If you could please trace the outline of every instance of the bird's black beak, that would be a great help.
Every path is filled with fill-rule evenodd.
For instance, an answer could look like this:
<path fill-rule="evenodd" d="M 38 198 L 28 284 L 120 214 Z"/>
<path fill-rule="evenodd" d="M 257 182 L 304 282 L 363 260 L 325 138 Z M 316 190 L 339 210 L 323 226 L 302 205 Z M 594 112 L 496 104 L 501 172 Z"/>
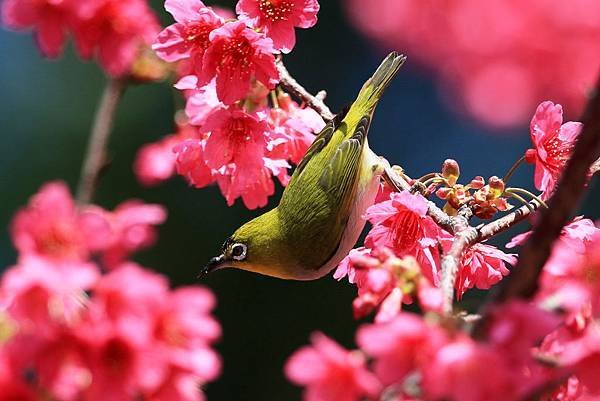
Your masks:
<path fill-rule="evenodd" d="M 222 254 L 220 255 L 212 258 L 204 268 L 202 269 L 201 274 L 206 274 L 214 271 L 224 266 L 225 258 L 226 257 Z"/>

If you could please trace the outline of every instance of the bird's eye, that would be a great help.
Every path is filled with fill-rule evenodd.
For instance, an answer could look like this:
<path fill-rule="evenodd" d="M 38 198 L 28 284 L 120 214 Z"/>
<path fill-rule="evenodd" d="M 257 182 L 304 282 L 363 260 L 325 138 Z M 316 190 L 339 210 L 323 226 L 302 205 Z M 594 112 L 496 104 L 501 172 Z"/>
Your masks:
<path fill-rule="evenodd" d="M 237 243 L 232 246 L 231 251 L 232 258 L 235 260 L 240 261 L 246 258 L 247 249 L 246 245 L 239 243 Z"/>

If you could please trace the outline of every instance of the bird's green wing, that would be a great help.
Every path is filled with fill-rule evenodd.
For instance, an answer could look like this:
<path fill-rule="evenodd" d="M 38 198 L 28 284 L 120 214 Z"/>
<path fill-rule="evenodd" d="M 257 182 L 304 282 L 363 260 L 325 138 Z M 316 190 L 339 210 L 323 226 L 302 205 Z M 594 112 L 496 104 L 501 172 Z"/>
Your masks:
<path fill-rule="evenodd" d="M 319 180 L 319 184 L 324 191 L 336 202 L 347 193 L 347 191 L 353 187 L 358 170 L 358 166 L 370 121 L 368 116 L 362 117 L 350 138 L 343 140 L 336 150 L 330 161 L 325 168 Z"/>
<path fill-rule="evenodd" d="M 319 134 L 317 136 L 311 145 L 307 150 L 303 158 L 296 168 L 294 174 L 295 175 L 299 175 L 303 171 L 305 167 L 312 158 L 323 150 L 331 140 L 335 131 L 340 125 L 343 119 L 346 115 L 350 107 L 345 107 L 342 111 L 335 116 L 333 120 L 329 121 Z"/>

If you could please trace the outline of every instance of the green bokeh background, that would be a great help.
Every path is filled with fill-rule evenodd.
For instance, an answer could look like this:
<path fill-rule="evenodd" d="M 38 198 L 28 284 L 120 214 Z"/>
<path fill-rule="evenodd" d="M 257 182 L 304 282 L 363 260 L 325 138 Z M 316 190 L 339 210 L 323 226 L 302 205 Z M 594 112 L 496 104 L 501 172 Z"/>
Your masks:
<path fill-rule="evenodd" d="M 70 46 L 59 61 L 48 61 L 41 58 L 30 35 L 1 30 L 0 35 L 0 129 L 0 226 L 8 227 L 12 214 L 47 180 L 62 179 L 75 188 L 93 114 L 105 80 L 96 64 L 80 62 Z M 351 304 L 356 289 L 344 282 L 338 283 L 330 277 L 311 282 L 282 281 L 239 271 L 221 271 L 201 280 L 219 297 L 216 313 L 225 333 L 217 346 L 224 362 L 224 370 L 220 378 L 206 388 L 209 400 L 232 401 L 266 401 L 299 400 L 301 391 L 285 380 L 282 370 L 285 360 L 295 349 L 307 343 L 311 332 L 319 329 L 350 348 L 357 323 L 352 319 Z M 135 198 L 165 205 L 169 212 L 169 219 L 161 228 L 156 247 L 135 256 L 137 262 L 168 275 L 174 285 L 194 284 L 198 270 L 219 248 L 223 241 L 238 225 L 262 211 L 248 211 L 239 202 L 229 209 L 215 186 L 200 190 L 190 188 L 181 178 L 175 178 L 155 188 L 144 188 L 137 183 L 132 171 L 132 162 L 139 147 L 172 131 L 174 107 L 173 90 L 166 83 L 129 87 L 119 111 L 110 144 L 111 166 L 100 183 L 94 202 L 110 209 L 126 199 Z M 530 143 L 526 121 L 521 128 L 508 132 L 491 132 L 449 112 L 440 100 L 433 79 L 414 66 L 410 61 L 388 92 L 377 112 L 371 132 L 371 147 L 394 162 L 399 163 L 416 176 L 437 169 L 446 157 L 459 159 L 465 176 L 502 174 Z M 367 42 L 349 26 L 339 1 L 322 0 L 318 24 L 314 29 L 297 31 L 298 43 L 293 53 L 286 57 L 287 68 L 312 92 L 326 88 L 330 105 L 335 111 L 351 100 L 355 92 L 377 64 L 383 52 Z M 0 267 L 10 266 L 17 258 L 6 229 L 0 232 Z M 598 217 L 599 190 L 594 186 L 583 209 L 592 217 Z M 528 167 L 516 175 L 514 185 L 530 186 L 532 172 Z M 159 12 L 164 25 L 172 20 L 162 9 L 162 2 L 153 0 L 152 5 Z M 210 2 L 232 7 L 233 1 Z"/>

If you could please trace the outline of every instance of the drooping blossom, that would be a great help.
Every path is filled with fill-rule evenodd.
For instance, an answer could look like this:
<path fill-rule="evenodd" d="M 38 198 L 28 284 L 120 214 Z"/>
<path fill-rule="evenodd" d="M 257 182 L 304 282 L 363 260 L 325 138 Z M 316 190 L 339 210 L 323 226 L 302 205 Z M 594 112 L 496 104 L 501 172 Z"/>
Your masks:
<path fill-rule="evenodd" d="M 493 246 L 479 243 L 468 248 L 461 258 L 456 284 L 457 296 L 459 299 L 467 289 L 475 287 L 479 289 L 488 289 L 499 282 L 504 276 L 508 275 L 509 271 L 506 265 L 515 265 L 517 260 L 515 255 L 505 253 Z"/>
<path fill-rule="evenodd" d="M 563 111 L 561 105 L 546 101 L 539 105 L 531 121 L 531 137 L 534 148 L 527 151 L 525 156 L 527 161 L 535 165 L 535 178 L 534 182 L 537 189 L 543 192 L 542 199 L 548 199 L 552 193 L 557 182 L 571 154 L 582 125 L 578 122 L 567 122 L 563 124 Z"/>
<path fill-rule="evenodd" d="M 2 21 L 8 28 L 18 30 L 29 29 L 34 28 L 36 39 L 42 53 L 48 57 L 58 57 L 62 51 L 67 34 L 74 17 L 75 9 L 73 0 L 60 1 L 48 0 L 37 1 L 7 0 L 2 3 L 1 13 L 2 17 Z"/>
<path fill-rule="evenodd" d="M 165 9 L 172 14 L 176 22 L 163 30 L 157 37 L 152 47 L 160 58 L 168 62 L 173 62 L 189 58 L 189 72 L 198 75 L 202 68 L 204 54 L 209 45 L 209 35 L 215 29 L 223 25 L 224 20 L 210 8 L 205 6 L 200 0 L 165 0 Z"/>
<path fill-rule="evenodd" d="M 421 268 L 414 258 L 409 256 L 402 258 L 396 256 L 391 249 L 383 247 L 372 250 L 361 247 L 350 251 L 349 255 L 343 260 L 335 271 L 334 278 L 339 279 L 348 276 L 349 281 L 356 284 L 358 289 L 358 295 L 353 302 L 354 317 L 358 319 L 364 317 L 377 308 L 375 322 L 382 322 L 390 321 L 401 312 L 403 303 L 411 304 L 416 297 L 424 310 L 439 310 L 441 297 L 438 297 L 437 290 L 421 273 Z"/>
<path fill-rule="evenodd" d="M 144 45 L 149 45 L 154 39 L 160 28 L 156 17 L 145 0 L 102 0 L 92 14 L 90 18 L 78 20 L 74 27 L 74 34 L 78 52 L 85 59 L 96 57 L 107 73 L 112 76 L 121 76 L 128 73 L 136 57 Z"/>
<path fill-rule="evenodd" d="M 428 208 L 426 199 L 418 194 L 414 195 L 406 191 L 399 193 L 392 193 L 390 199 L 370 207 L 364 216 L 373 226 L 365 240 L 365 246 L 369 248 L 387 247 L 393 250 L 399 256 L 414 256 L 421 266 L 423 275 L 433 284 L 437 284 L 439 263 L 438 240 L 446 235 L 426 213 Z"/>
<path fill-rule="evenodd" d="M 560 236 L 553 246 L 551 254 L 543 269 L 540 279 L 540 289 L 535 297 L 541 302 L 550 302 L 554 307 L 559 306 L 572 312 L 577 312 L 592 299 L 598 298 L 593 296 L 597 288 L 594 280 L 598 257 L 597 249 L 600 242 L 600 231 L 591 220 L 578 217 L 563 228 Z M 506 245 L 510 248 L 522 244 L 529 237 L 531 231 L 517 236 Z"/>
<path fill-rule="evenodd" d="M 278 80 L 278 73 L 276 69 L 273 45 L 271 40 L 247 27 L 243 22 L 229 22 L 214 30 L 210 34 L 210 44 L 204 55 L 202 71 L 199 77 L 199 84 L 204 85 L 216 77 L 216 89 L 218 97 L 224 104 L 230 104 L 245 97 L 250 88 L 251 81 L 254 77 L 269 89 L 273 89 Z"/>
<path fill-rule="evenodd" d="M 296 41 L 294 27 L 309 28 L 315 25 L 317 21 L 317 14 L 319 10 L 319 4 L 317 0 L 302 0 L 298 1 L 280 0 L 239 0 L 236 7 L 236 11 L 239 15 L 241 20 L 245 21 L 250 26 L 264 32 L 266 36 L 272 39 L 275 49 L 288 54 L 294 46 Z"/>
<path fill-rule="evenodd" d="M 381 390 L 381 386 L 377 379 L 366 369 L 364 357 L 359 354 L 350 352 L 344 349 L 332 340 L 319 332 L 312 335 L 312 346 L 306 346 L 296 351 L 287 362 L 285 366 L 286 376 L 297 385 L 305 386 L 304 401 L 358 401 L 366 397 L 373 398 L 377 396 Z"/>
<path fill-rule="evenodd" d="M 57 181 L 48 183 L 41 187 L 37 194 L 30 199 L 29 205 L 16 213 L 11 226 L 11 234 L 13 243 L 21 255 L 36 255 L 54 259 L 82 261 L 86 259 L 89 253 L 89 246 L 85 233 L 85 225 L 65 184 Z"/>
<path fill-rule="evenodd" d="M 357 333 L 357 343 L 362 350 L 374 359 L 374 372 L 384 385 L 389 385 L 402 382 L 406 375 L 420 368 L 425 361 L 432 356 L 436 349 L 442 346 L 445 341 L 445 336 L 437 328 L 428 326 L 419 316 L 408 313 L 401 313 L 389 322 L 362 326 Z"/>
<path fill-rule="evenodd" d="M 176 167 L 177 173 L 185 177 L 188 182 L 198 188 L 204 187 L 210 184 L 214 181 L 214 176 L 213 171 L 206 163 L 204 154 L 205 140 L 195 140 L 189 139 L 178 144 L 173 150 L 177 154 L 176 163 Z"/>

